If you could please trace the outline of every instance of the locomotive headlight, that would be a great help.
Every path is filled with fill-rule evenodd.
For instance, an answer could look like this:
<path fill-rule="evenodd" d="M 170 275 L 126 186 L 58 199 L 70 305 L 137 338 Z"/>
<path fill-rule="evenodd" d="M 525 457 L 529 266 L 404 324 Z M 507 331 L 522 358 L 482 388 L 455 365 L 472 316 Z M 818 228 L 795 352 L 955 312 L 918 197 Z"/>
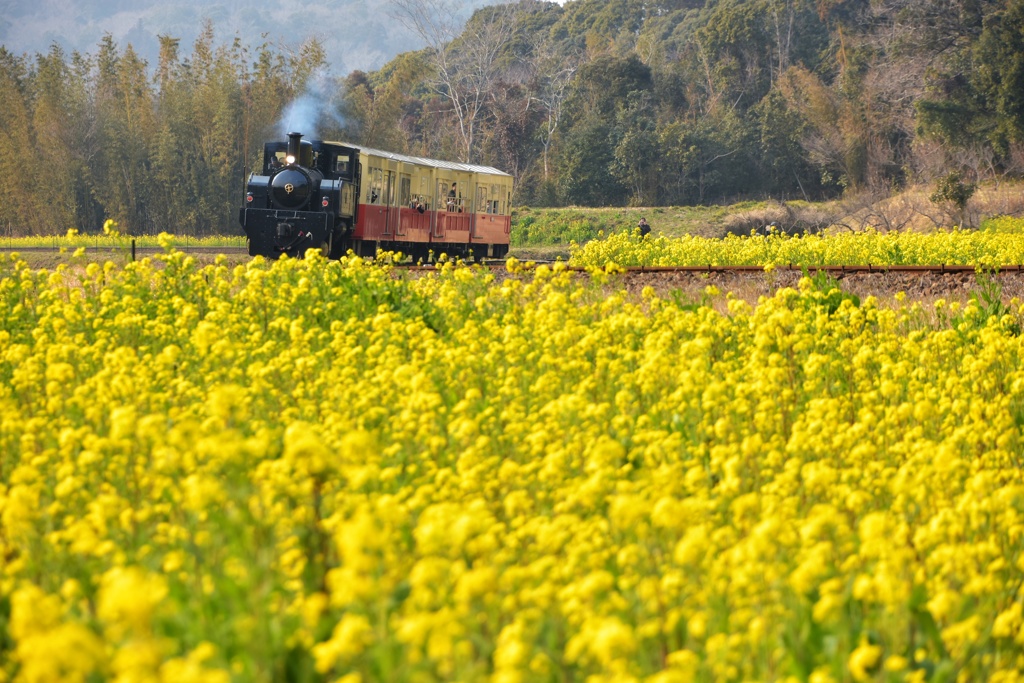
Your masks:
<path fill-rule="evenodd" d="M 296 160 L 295 156 L 291 155 L 285 156 L 285 160 L 287 164 L 294 164 Z"/>

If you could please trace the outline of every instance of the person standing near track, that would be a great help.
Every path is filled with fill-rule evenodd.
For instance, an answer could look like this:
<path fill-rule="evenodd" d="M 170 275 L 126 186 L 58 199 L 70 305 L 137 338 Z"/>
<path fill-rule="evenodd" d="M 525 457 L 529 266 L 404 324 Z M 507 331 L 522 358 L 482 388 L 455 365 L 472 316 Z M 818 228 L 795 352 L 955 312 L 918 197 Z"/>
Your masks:
<path fill-rule="evenodd" d="M 641 238 L 648 236 L 651 232 L 651 228 L 647 222 L 645 217 L 641 217 L 637 227 L 639 228 Z"/>

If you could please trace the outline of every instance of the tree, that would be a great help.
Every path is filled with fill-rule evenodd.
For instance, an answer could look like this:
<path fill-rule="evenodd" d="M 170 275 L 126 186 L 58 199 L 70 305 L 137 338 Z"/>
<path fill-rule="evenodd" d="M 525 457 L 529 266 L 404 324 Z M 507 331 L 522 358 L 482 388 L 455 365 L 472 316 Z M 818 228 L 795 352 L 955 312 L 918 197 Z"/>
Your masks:
<path fill-rule="evenodd" d="M 0 203 L 0 218 L 3 222 L 4 231 L 10 230 L 13 234 L 37 234 L 42 232 L 43 228 L 38 219 L 39 209 L 38 179 L 33 172 L 39 165 L 28 163 L 33 141 L 31 123 L 30 95 L 29 90 L 31 80 L 25 60 L 0 47 L 0 172 L 6 180 L 4 191 L 4 201 Z"/>
<path fill-rule="evenodd" d="M 801 143 L 804 132 L 805 123 L 797 112 L 788 105 L 781 91 L 775 88 L 757 105 L 753 113 L 756 118 L 759 141 L 759 175 L 762 180 L 762 186 L 771 196 L 782 197 L 798 193 L 803 199 L 810 201 L 812 193 L 817 194 L 819 183 L 813 168 L 806 161 Z"/>
<path fill-rule="evenodd" d="M 149 165 L 149 151 L 156 136 L 153 94 L 149 86 L 145 63 L 129 45 L 121 54 L 109 33 L 101 42 L 97 60 L 96 101 L 97 115 L 100 123 L 101 153 L 96 161 L 97 174 L 94 189 L 107 215 L 121 223 L 123 230 L 134 233 L 148 231 L 152 219 L 147 202 L 151 196 Z"/>
<path fill-rule="evenodd" d="M 1024 142 L 1024 0 L 1010 0 L 1005 6 L 998 9 L 985 24 L 979 39 L 974 47 L 975 83 L 986 110 L 995 119 L 990 137 L 998 152 L 1005 154 L 1010 144 Z"/>
<path fill-rule="evenodd" d="M 586 114 L 566 131 L 560 145 L 559 164 L 559 191 L 565 203 L 586 206 L 612 206 L 625 204 L 629 192 L 609 170 L 614 160 L 614 146 L 609 143 L 613 125 L 597 111 Z"/>
<path fill-rule="evenodd" d="M 801 145 L 808 159 L 826 180 L 824 184 L 835 183 L 842 187 L 857 187 L 862 184 L 865 174 L 865 153 L 864 122 L 856 108 L 822 82 L 820 78 L 803 68 L 792 67 L 780 82 L 780 91 L 789 109 L 796 113 L 805 124 L 801 138 Z"/>
<path fill-rule="evenodd" d="M 391 0 L 397 19 L 423 39 L 434 70 L 431 88 L 450 105 L 447 111 L 454 119 L 460 142 L 460 158 L 467 163 L 475 161 L 477 153 L 477 131 L 493 84 L 500 68 L 499 58 L 512 37 L 515 28 L 516 8 L 514 4 L 491 6 L 478 10 L 460 33 L 459 10 L 462 4 L 456 0 Z"/>
<path fill-rule="evenodd" d="M 192 93 L 186 80 L 183 76 L 184 70 L 179 58 L 179 39 L 168 36 L 160 36 L 160 50 L 157 68 L 155 102 L 158 130 L 152 154 L 152 171 L 156 187 L 175 188 L 175 192 L 157 192 L 151 201 L 153 214 L 161 219 L 170 232 L 172 226 L 191 227 L 193 222 L 191 206 L 196 198 L 195 188 L 187 179 L 187 169 L 191 163 L 194 131 L 191 114 Z"/>
<path fill-rule="evenodd" d="M 654 205 L 658 197 L 659 159 L 660 151 L 656 131 L 656 122 L 652 112 L 652 97 L 650 91 L 634 91 L 627 95 L 627 102 L 618 112 L 616 124 L 612 137 L 616 142 L 609 170 L 630 192 L 629 204 L 636 206 Z"/>
<path fill-rule="evenodd" d="M 265 40 L 255 48 L 255 56 L 251 68 L 245 70 L 241 94 L 245 119 L 244 124 L 246 143 L 244 152 L 246 161 L 252 167 L 262 162 L 262 143 L 269 137 L 283 133 L 277 126 L 284 106 L 292 99 L 293 89 L 287 63 L 283 55 L 273 49 L 270 43 Z"/>
<path fill-rule="evenodd" d="M 409 149 L 409 140 L 401 125 L 405 116 L 411 105 L 409 94 L 424 77 L 427 65 L 421 53 L 406 53 L 397 57 L 373 77 L 361 71 L 355 71 L 347 77 L 344 88 L 345 118 L 348 130 L 354 138 L 367 146 L 401 152 Z"/>
<path fill-rule="evenodd" d="M 592 56 L 611 54 L 624 56 L 633 50 L 636 44 L 636 38 L 651 11 L 657 11 L 656 5 L 647 3 L 642 0 L 578 0 L 567 5 L 561 27 L 567 34 L 578 39 L 582 37 Z"/>
<path fill-rule="evenodd" d="M 97 224 L 89 181 L 90 158 L 95 154 L 96 130 L 90 117 L 85 65 L 77 61 L 69 61 L 59 46 L 54 45 L 46 55 L 37 55 L 34 85 L 34 107 L 32 125 L 35 136 L 35 165 L 45 170 L 45 174 L 38 179 L 48 187 L 50 200 L 40 204 L 39 219 L 47 232 L 63 232 L 70 228 L 90 227 Z"/>
<path fill-rule="evenodd" d="M 617 128 L 620 121 L 619 112 L 627 106 L 632 94 L 651 91 L 653 86 L 650 69 L 634 55 L 624 58 L 604 55 L 579 68 L 564 106 L 567 121 L 559 140 L 559 156 L 560 190 L 566 202 L 575 204 L 605 206 L 625 203 L 631 192 L 613 172 L 616 146 L 623 136 Z M 623 166 L 622 171 L 627 177 L 630 172 Z"/>
<path fill-rule="evenodd" d="M 481 149 L 490 163 L 511 174 L 518 186 L 531 156 L 535 155 L 532 132 L 535 127 L 538 111 L 523 84 L 500 81 L 493 86 L 488 104 L 488 124 Z"/>
<path fill-rule="evenodd" d="M 940 178 L 937 184 L 935 192 L 929 197 L 931 201 L 945 208 L 954 218 L 959 226 L 967 225 L 966 214 L 967 204 L 975 192 L 976 184 L 965 182 L 958 171 L 953 171 Z"/>
<path fill-rule="evenodd" d="M 734 109 L 724 108 L 687 126 L 682 148 L 688 150 L 690 190 L 687 203 L 703 204 L 738 195 L 756 184 L 752 172 L 754 166 L 749 153 L 753 131 Z"/>
<path fill-rule="evenodd" d="M 658 131 L 658 140 L 660 152 L 659 170 L 661 175 L 660 183 L 663 196 L 667 202 L 681 205 L 693 202 L 697 193 L 693 191 L 697 184 L 695 181 L 697 161 L 699 154 L 697 143 L 688 133 L 691 125 L 681 119 L 663 124 Z"/>
<path fill-rule="evenodd" d="M 554 40 L 548 39 L 537 44 L 532 51 L 531 69 L 533 73 L 533 93 L 532 98 L 540 107 L 543 114 L 543 122 L 537 131 L 542 145 L 543 182 L 547 184 L 550 180 L 550 167 L 549 162 L 551 147 L 561 121 L 564 102 L 569 92 L 569 87 L 582 59 L 579 53 L 573 51 L 567 54 L 558 48 Z"/>

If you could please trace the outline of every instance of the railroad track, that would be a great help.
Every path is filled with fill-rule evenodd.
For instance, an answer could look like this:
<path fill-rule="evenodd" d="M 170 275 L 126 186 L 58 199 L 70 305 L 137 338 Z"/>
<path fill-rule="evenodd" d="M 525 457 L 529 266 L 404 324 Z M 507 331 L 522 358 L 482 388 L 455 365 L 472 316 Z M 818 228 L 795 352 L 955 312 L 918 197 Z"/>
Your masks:
<path fill-rule="evenodd" d="M 183 245 L 173 247 L 178 251 L 190 253 L 227 254 L 247 254 L 247 246 L 231 246 L 215 247 L 191 245 Z M 63 248 L 70 252 L 74 251 L 79 247 L 45 246 L 21 247 L 14 247 L 0 243 L 0 251 L 5 252 L 34 253 L 57 253 Z M 132 251 L 132 246 L 87 246 L 83 247 L 87 253 L 123 253 Z M 161 253 L 165 251 L 163 247 L 157 246 L 136 246 L 134 252 L 144 254 Z"/>
<path fill-rule="evenodd" d="M 871 274 L 900 273 L 941 274 L 960 274 L 977 272 L 977 266 L 957 264 L 917 265 L 893 265 L 863 264 L 804 266 L 793 264 L 775 265 L 774 272 L 824 272 L 834 275 L 867 273 Z M 623 273 L 765 273 L 765 267 L 756 265 L 707 265 L 667 266 L 639 266 L 619 267 Z M 178 251 L 197 254 L 218 254 L 247 255 L 247 246 L 227 246 L 213 247 L 201 245 L 180 245 L 173 247 Z M 61 247 L 53 246 L 11 247 L 0 242 L 0 252 L 38 253 L 59 252 Z M 85 246 L 86 253 L 113 254 L 130 252 L 132 247 Z M 408 264 L 393 264 L 404 270 L 428 272 L 437 270 L 438 264 Z M 553 266 L 556 262 L 547 260 L 521 260 L 521 268 L 528 270 L 543 265 Z M 136 256 L 165 252 L 164 248 L 159 246 L 135 246 Z M 999 265 L 998 273 L 1024 273 L 1024 264 Z M 486 260 L 476 266 L 497 270 L 505 269 L 505 260 Z M 573 272 L 587 272 L 590 268 L 581 266 L 566 266 L 566 270 Z"/>
<path fill-rule="evenodd" d="M 941 264 L 937 265 L 842 265 L 802 266 L 789 264 L 776 266 L 772 269 L 776 272 L 826 272 L 830 274 L 887 273 L 930 273 L 945 274 L 974 273 L 978 270 L 978 266 Z M 643 266 L 619 267 L 622 272 L 635 273 L 766 273 L 765 266 L 741 265 L 692 265 L 688 266 Z M 999 273 L 1024 273 L 1024 265 L 1006 265 L 998 267 Z M 427 271 L 437 270 L 435 265 L 399 265 L 410 270 Z M 553 265 L 553 262 L 522 262 L 521 266 L 527 270 L 540 265 Z M 504 269 L 504 262 L 492 263 L 484 262 L 481 266 L 494 269 Z M 588 272 L 591 268 L 579 266 L 567 266 L 566 270 L 573 272 Z"/>

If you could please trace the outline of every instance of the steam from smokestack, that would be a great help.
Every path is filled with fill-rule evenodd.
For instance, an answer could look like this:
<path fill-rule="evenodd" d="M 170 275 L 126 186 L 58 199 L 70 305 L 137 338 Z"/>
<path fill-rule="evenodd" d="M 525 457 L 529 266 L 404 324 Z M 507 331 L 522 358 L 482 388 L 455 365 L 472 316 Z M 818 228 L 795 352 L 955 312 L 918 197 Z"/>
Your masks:
<path fill-rule="evenodd" d="M 283 113 L 278 127 L 283 136 L 292 131 L 300 130 L 306 132 L 309 138 L 314 139 L 319 137 L 317 124 L 320 118 L 320 106 L 312 95 L 304 94 L 289 104 Z"/>
<path fill-rule="evenodd" d="M 319 139 L 321 127 L 326 125 L 332 128 L 342 128 L 345 122 L 338 111 L 342 95 L 341 85 L 337 80 L 330 78 L 325 69 L 321 70 L 310 77 L 303 92 L 285 108 L 277 127 L 282 137 L 293 131 L 302 131 L 306 140 Z"/>

